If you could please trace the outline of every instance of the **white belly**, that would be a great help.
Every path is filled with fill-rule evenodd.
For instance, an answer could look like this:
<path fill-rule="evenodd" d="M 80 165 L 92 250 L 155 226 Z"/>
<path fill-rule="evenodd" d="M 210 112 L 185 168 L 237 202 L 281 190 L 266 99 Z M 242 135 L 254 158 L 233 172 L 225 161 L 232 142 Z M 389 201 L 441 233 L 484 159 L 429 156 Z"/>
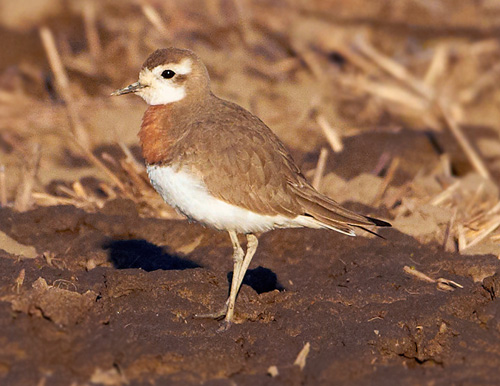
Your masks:
<path fill-rule="evenodd" d="M 293 227 L 310 226 L 310 224 L 305 224 L 301 221 L 303 216 L 299 216 L 294 219 L 279 215 L 275 216 L 261 215 L 240 207 L 229 204 L 212 196 L 202 181 L 182 170 L 176 170 L 170 166 L 162 166 L 152 165 L 147 167 L 147 171 L 153 186 L 167 203 L 189 218 L 220 230 L 233 230 L 239 233 L 248 233 L 265 231 L 279 227 Z"/>

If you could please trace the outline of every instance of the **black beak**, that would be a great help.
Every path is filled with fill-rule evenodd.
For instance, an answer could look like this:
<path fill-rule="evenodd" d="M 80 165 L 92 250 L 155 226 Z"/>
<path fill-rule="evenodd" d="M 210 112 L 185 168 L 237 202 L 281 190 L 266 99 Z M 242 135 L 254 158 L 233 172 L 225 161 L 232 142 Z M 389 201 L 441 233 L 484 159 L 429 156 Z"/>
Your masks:
<path fill-rule="evenodd" d="M 130 93 L 134 93 L 148 86 L 141 84 L 140 82 L 136 82 L 124 88 L 120 89 L 119 89 L 110 94 L 113 96 L 117 96 Z"/>

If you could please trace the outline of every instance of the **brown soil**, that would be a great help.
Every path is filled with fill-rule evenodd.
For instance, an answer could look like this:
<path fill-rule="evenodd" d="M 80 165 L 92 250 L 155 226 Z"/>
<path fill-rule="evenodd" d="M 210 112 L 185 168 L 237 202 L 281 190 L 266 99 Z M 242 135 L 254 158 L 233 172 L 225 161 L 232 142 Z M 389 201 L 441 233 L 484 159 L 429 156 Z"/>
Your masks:
<path fill-rule="evenodd" d="M 139 218 L 131 201 L 112 201 L 99 213 L 88 213 L 70 206 L 41 208 L 25 213 L 16 213 L 8 209 L 0 210 L 0 230 L 17 240 L 34 246 L 41 255 L 33 260 L 2 253 L 0 257 L 1 290 L 0 315 L 1 334 L 0 375 L 3 384 L 14 385 L 38 384 L 43 378 L 50 385 L 92 382 L 99 384 L 190 384 L 219 379 L 216 384 L 373 384 L 423 384 L 429 382 L 452 384 L 493 384 L 499 381 L 500 352 L 499 261 L 492 256 L 463 256 L 443 252 L 439 246 L 425 246 L 394 230 L 384 231 L 387 241 L 376 238 L 349 238 L 333 232 L 309 230 L 281 230 L 260 236 L 260 247 L 242 288 L 236 310 L 236 324 L 226 333 L 217 333 L 218 321 L 193 319 L 192 314 L 215 310 L 223 304 L 228 290 L 231 250 L 227 235 L 181 221 Z M 464 286 L 453 291 L 439 291 L 435 284 L 420 281 L 403 273 L 404 265 L 413 266 L 435 278 L 444 277 Z M 307 341 L 311 346 L 303 371 L 293 362 Z M 12 279 L 25 269 L 24 282 L 18 287 Z M 272 378 L 267 371 L 273 364 L 280 374 Z"/>

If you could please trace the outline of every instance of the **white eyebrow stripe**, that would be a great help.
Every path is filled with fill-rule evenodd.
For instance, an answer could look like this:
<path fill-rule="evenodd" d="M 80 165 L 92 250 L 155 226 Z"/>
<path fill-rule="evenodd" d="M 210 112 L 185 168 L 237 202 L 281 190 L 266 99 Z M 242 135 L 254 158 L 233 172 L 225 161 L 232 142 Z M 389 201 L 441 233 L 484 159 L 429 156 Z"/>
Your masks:
<path fill-rule="evenodd" d="M 165 69 L 169 69 L 175 72 L 176 74 L 185 75 L 190 73 L 192 69 L 192 63 L 191 59 L 187 58 L 185 58 L 179 63 L 166 65 L 160 67 L 165 67 Z"/>

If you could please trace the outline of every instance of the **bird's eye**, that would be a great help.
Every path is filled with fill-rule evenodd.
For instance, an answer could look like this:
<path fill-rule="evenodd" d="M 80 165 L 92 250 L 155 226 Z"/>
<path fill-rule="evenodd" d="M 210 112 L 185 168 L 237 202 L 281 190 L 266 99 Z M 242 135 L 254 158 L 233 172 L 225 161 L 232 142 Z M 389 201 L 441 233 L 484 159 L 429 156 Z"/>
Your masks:
<path fill-rule="evenodd" d="M 164 70 L 161 75 L 163 78 L 167 79 L 171 79 L 175 74 L 175 72 L 171 70 Z"/>

